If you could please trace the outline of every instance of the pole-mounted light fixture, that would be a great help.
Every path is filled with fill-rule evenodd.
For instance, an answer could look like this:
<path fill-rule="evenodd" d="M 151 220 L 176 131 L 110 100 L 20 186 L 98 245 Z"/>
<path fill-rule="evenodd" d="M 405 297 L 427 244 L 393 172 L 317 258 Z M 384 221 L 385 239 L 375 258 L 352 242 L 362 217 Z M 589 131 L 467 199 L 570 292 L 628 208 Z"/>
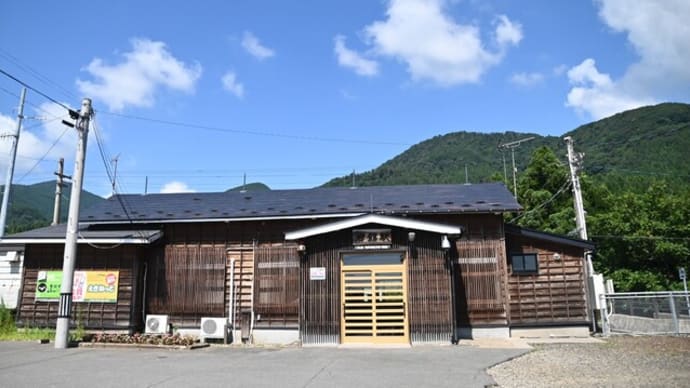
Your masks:
<path fill-rule="evenodd" d="M 451 246 L 447 236 L 445 235 L 443 235 L 441 239 L 441 248 L 445 250 L 451 249 L 450 248 Z"/>

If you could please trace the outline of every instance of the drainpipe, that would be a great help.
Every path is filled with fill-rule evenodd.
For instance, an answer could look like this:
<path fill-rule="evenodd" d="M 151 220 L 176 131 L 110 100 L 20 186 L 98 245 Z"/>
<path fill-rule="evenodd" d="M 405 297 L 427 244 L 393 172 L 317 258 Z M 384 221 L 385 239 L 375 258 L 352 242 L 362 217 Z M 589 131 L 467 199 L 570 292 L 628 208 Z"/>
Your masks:
<path fill-rule="evenodd" d="M 455 280 L 454 261 L 450 254 L 450 249 L 446 249 L 445 252 L 446 259 L 448 260 L 450 272 L 450 283 L 451 291 L 450 289 L 451 299 L 452 327 L 452 331 L 451 344 L 458 344 L 458 339 L 456 333 L 457 329 L 456 314 L 455 287 Z"/>
<path fill-rule="evenodd" d="M 230 327 L 234 332 L 235 326 L 235 320 L 234 316 L 235 308 L 235 289 L 234 285 L 235 265 L 235 260 L 236 259 L 232 258 L 230 264 L 230 290 L 228 312 L 228 318 L 230 322 Z"/>

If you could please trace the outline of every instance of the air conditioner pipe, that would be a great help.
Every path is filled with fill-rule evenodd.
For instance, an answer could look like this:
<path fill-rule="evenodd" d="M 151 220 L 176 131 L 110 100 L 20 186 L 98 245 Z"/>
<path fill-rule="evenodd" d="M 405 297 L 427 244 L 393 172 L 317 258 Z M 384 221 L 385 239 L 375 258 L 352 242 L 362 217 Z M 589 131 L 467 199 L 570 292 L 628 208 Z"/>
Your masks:
<path fill-rule="evenodd" d="M 230 261 L 230 290 L 228 312 L 228 318 L 231 331 L 234 330 L 235 326 L 235 287 L 234 283 L 235 271 L 235 260 L 233 257 Z"/>

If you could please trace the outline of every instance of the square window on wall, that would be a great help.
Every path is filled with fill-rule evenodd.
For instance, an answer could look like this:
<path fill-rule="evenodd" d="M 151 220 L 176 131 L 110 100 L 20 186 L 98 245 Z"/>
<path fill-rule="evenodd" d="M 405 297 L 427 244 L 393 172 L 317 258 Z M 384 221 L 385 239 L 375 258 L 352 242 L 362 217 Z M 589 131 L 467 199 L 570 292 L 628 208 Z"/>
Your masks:
<path fill-rule="evenodd" d="M 518 254 L 511 254 L 511 259 L 512 273 L 517 275 L 528 274 L 538 274 L 538 259 L 536 253 L 520 253 Z"/>

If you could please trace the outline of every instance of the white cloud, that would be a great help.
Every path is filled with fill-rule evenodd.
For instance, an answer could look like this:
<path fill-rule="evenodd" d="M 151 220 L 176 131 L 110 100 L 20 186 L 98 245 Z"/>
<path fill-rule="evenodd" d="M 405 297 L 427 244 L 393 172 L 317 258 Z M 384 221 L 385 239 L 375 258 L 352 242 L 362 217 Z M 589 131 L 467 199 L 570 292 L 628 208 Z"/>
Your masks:
<path fill-rule="evenodd" d="M 457 23 L 443 11 L 447 2 L 443 0 L 391 0 L 388 5 L 386 20 L 374 22 L 365 28 L 364 33 L 375 54 L 396 59 L 406 64 L 409 72 L 414 80 L 429 80 L 444 87 L 465 83 L 476 83 L 489 68 L 501 62 L 509 46 L 518 44 L 522 38 L 522 27 L 517 23 L 513 23 L 504 15 L 498 15 L 494 24 L 493 40 L 489 42 L 482 42 L 479 27 L 469 24 L 465 25 Z M 490 51 L 484 47 L 488 44 L 494 48 Z"/>
<path fill-rule="evenodd" d="M 537 72 L 527 73 L 516 73 L 511 76 L 510 82 L 518 86 L 525 87 L 530 87 L 535 86 L 543 82 L 545 78 L 543 74 Z"/>
<path fill-rule="evenodd" d="M 567 74 L 569 80 L 573 87 L 568 94 L 566 105 L 574 108 L 579 112 L 587 113 L 596 119 L 604 118 L 619 112 L 654 103 L 653 99 L 636 97 L 621 91 L 619 85 L 613 82 L 608 74 L 598 72 L 594 59 L 588 58 L 578 65 L 570 69 Z"/>
<path fill-rule="evenodd" d="M 690 29 L 690 3 L 686 0 L 655 0 L 637 1 L 633 7 L 627 0 L 596 0 L 601 20 L 615 32 L 626 34 L 628 41 L 639 56 L 639 60 L 629 66 L 619 79 L 612 79 L 606 74 L 599 73 L 592 60 L 592 67 L 598 75 L 590 70 L 589 74 L 593 77 L 608 77 L 610 84 L 595 83 L 592 79 L 587 86 L 578 83 L 577 78 L 570 81 L 575 85 L 568 95 L 567 105 L 587 113 L 594 118 L 601 118 L 617 112 L 617 105 L 628 109 L 662 100 L 688 99 L 687 91 L 690 87 Z M 572 69 L 581 67 L 586 61 Z"/>
<path fill-rule="evenodd" d="M 498 15 L 497 19 L 496 36 L 496 41 L 499 45 L 499 46 L 516 45 L 521 41 L 523 37 L 521 24 L 512 22 L 504 15 Z"/>
<path fill-rule="evenodd" d="M 109 65 L 99 58 L 93 59 L 84 69 L 93 77 L 94 81 L 78 79 L 76 83 L 81 93 L 104 102 L 112 111 L 120 111 L 128 106 L 143 107 L 149 107 L 153 105 L 155 100 L 154 96 L 161 87 L 190 93 L 194 91 L 196 81 L 201 77 L 202 69 L 198 62 L 192 65 L 184 63 L 173 56 L 168 50 L 165 43 L 146 39 L 131 39 L 132 50 L 123 54 L 124 60 L 117 64 Z"/>
<path fill-rule="evenodd" d="M 192 193 L 197 191 L 189 187 L 186 183 L 178 181 L 172 181 L 163 185 L 160 192 L 165 194 L 170 193 Z"/>
<path fill-rule="evenodd" d="M 334 51 L 341 66 L 353 69 L 357 74 L 365 76 L 375 76 L 378 72 L 378 64 L 377 62 L 363 57 L 355 51 L 348 49 L 345 45 L 345 37 L 341 35 L 337 35 L 334 39 Z"/>
<path fill-rule="evenodd" d="M 44 122 L 38 126 L 36 121 L 24 119 L 18 145 L 15 164 L 14 183 L 24 183 L 31 180 L 30 176 L 21 182 L 17 181 L 30 169 L 34 167 L 32 174 L 42 174 L 47 170 L 53 172 L 56 166 L 56 160 L 62 157 L 68 160 L 73 159 L 76 142 L 76 131 L 63 125 L 60 119 L 68 119 L 66 110 L 53 103 L 43 103 L 35 112 L 36 116 L 41 116 Z M 0 141 L 0 155 L 4 155 L 0 160 L 0 179 L 4 182 L 9 162 L 8 156 L 11 146 L 11 138 L 7 137 Z M 0 114 L 0 134 L 16 134 L 16 119 Z M 44 161 L 37 164 L 42 157 Z"/>
<path fill-rule="evenodd" d="M 236 74 L 232 71 L 228 71 L 221 79 L 224 88 L 239 98 L 243 98 L 244 94 L 244 88 L 243 84 L 239 83 L 237 80 Z"/>
<path fill-rule="evenodd" d="M 250 54 L 259 60 L 263 60 L 274 56 L 275 54 L 274 50 L 266 47 L 261 44 L 257 37 L 250 32 L 245 30 L 241 43 L 242 47 Z"/>

